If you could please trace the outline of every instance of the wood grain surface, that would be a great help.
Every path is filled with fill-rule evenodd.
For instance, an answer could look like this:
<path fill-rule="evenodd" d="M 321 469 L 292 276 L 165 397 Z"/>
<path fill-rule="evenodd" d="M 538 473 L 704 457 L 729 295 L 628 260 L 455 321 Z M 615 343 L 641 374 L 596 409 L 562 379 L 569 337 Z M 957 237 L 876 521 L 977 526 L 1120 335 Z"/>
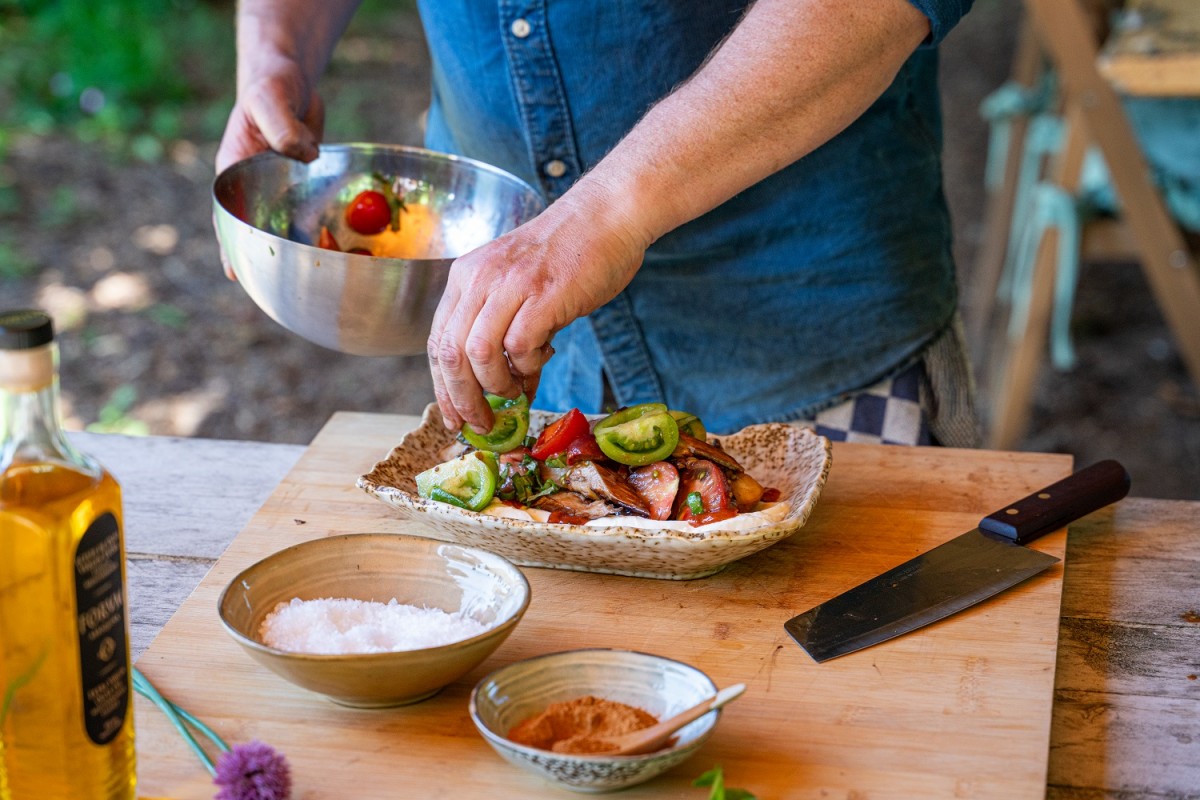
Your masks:
<path fill-rule="evenodd" d="M 1196 534 L 1200 503 L 1129 499 L 1072 525 L 1065 576 L 1069 590 L 1064 594 L 1054 707 L 1048 797 L 1054 800 L 1085 798 L 1200 798 L 1200 546 Z"/>
<path fill-rule="evenodd" d="M 814 664 L 781 629 L 785 619 L 973 526 L 981 516 L 1070 472 L 1069 456 L 838 444 L 828 485 L 810 523 L 795 536 L 710 578 L 685 583 L 526 568 L 534 592 L 530 611 L 510 639 L 484 664 L 428 702 L 386 711 L 351 711 L 292 686 L 252 662 L 223 632 L 215 615 L 216 596 L 238 570 L 281 547 L 318 536 L 357 531 L 413 532 L 353 484 L 417 420 L 380 415 L 338 414 L 323 430 L 139 660 L 139 667 L 167 694 L 235 742 L 259 737 L 286 752 L 294 768 L 298 797 L 554 797 L 563 792 L 503 762 L 475 732 L 465 709 L 470 687 L 486 672 L 512 660 L 574 647 L 625 647 L 670 655 L 706 670 L 719 685 L 745 681 L 748 693 L 727 709 L 712 739 L 692 760 L 623 797 L 695 797 L 692 777 L 720 762 L 730 783 L 770 797 L 1042 797 L 1045 793 L 1062 571 L 1058 567 L 966 612 L 904 638 L 821 665 Z M 141 792 L 147 796 L 212 797 L 208 778 L 160 714 L 139 699 L 137 710 Z M 1067 538 L 1062 531 L 1037 542 L 1037 548 L 1061 555 Z"/>

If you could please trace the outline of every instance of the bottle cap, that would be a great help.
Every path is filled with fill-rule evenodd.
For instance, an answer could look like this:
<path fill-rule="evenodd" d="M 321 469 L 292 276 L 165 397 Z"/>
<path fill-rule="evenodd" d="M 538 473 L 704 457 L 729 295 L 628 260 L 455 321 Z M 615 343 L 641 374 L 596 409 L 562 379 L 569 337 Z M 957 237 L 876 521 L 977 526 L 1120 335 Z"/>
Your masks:
<path fill-rule="evenodd" d="M 55 340 L 52 320 L 45 312 L 33 309 L 19 309 L 21 310 L 0 311 L 0 350 L 20 350 L 31 349 L 45 345 Z"/>

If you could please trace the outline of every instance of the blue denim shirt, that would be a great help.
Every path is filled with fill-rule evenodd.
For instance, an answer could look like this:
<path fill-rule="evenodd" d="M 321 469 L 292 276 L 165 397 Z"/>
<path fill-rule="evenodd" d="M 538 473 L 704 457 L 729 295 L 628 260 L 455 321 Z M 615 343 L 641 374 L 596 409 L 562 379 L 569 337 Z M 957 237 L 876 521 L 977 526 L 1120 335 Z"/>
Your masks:
<path fill-rule="evenodd" d="M 610 303 L 558 333 L 535 403 L 542 409 L 600 411 L 605 373 L 620 404 L 657 401 L 698 414 L 712 431 L 727 432 L 755 422 L 801 419 L 908 365 L 951 320 L 957 299 L 950 245 L 950 225 L 941 186 L 936 44 L 967 10 L 971 0 L 910 0 L 931 19 L 931 40 L 912 56 L 880 99 L 837 138 L 653 244 L 633 282 Z M 602 157 L 654 103 L 694 71 L 741 17 L 745 0 L 419 0 L 433 65 L 433 99 L 428 120 L 426 146 L 492 163 L 527 180 L 553 201 Z"/>

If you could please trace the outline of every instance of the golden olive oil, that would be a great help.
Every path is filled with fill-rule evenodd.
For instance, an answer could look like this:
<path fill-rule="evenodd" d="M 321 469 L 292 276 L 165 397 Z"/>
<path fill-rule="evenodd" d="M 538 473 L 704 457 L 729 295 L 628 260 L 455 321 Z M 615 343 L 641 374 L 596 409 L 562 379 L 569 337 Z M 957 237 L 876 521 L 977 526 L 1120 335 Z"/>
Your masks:
<path fill-rule="evenodd" d="M 41 375 L 41 368 L 23 371 L 14 358 L 25 350 L 4 348 L 0 337 L 0 800 L 105 800 L 135 798 L 135 755 L 120 487 L 110 474 L 69 446 L 58 427 L 56 382 L 28 381 L 28 374 Z"/>

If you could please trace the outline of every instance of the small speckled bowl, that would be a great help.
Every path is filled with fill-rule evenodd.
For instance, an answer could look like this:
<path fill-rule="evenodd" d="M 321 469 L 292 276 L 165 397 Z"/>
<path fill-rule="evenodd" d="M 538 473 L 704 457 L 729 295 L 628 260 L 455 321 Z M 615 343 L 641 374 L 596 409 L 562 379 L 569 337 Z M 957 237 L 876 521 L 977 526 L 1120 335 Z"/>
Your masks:
<path fill-rule="evenodd" d="M 347 706 L 373 708 L 407 704 L 425 700 L 481 663 L 508 637 L 522 617 L 530 602 L 530 588 L 522 572 L 504 558 L 481 550 L 415 537 L 387 534 L 350 534 L 311 540 L 280 551 L 245 569 L 231 581 L 218 602 L 220 619 L 228 633 L 256 661 L 292 683 Z M 312 654 L 283 651 L 263 644 L 258 633 L 262 621 L 279 603 L 294 599 L 348 598 L 386 603 L 394 597 L 399 603 L 436 608 L 451 613 L 459 611 L 492 627 L 480 635 L 450 644 L 414 650 L 364 654 Z"/>
<path fill-rule="evenodd" d="M 469 713 L 479 732 L 504 759 L 559 786 L 578 792 L 595 793 L 613 791 L 642 783 L 679 764 L 695 753 L 712 733 L 721 711 L 710 712 L 680 730 L 671 746 L 653 753 L 637 755 L 566 755 L 517 744 L 506 737 L 516 724 L 545 710 L 551 704 L 591 695 L 641 708 L 662 721 L 718 693 L 715 683 L 701 671 L 684 663 L 651 654 L 615 649 L 584 649 L 549 654 L 513 663 L 486 676 L 471 692 Z"/>

